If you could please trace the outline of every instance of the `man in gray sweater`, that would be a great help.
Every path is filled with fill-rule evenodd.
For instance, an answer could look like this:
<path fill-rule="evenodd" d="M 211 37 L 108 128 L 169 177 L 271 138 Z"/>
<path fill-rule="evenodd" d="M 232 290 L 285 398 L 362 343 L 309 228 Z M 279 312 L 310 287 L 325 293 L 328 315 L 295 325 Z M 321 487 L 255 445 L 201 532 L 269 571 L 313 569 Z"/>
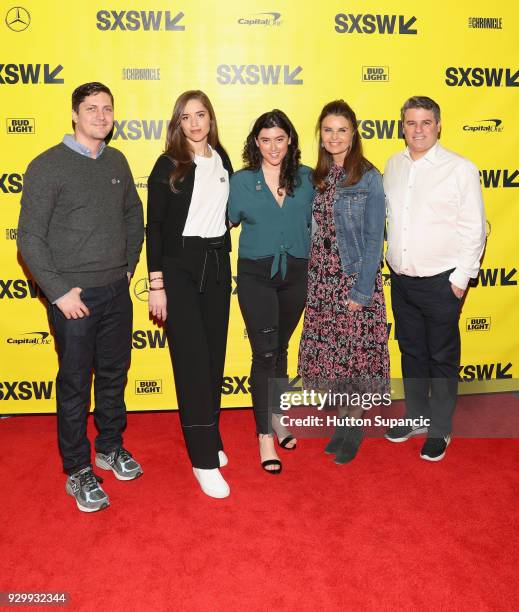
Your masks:
<path fill-rule="evenodd" d="M 59 361 L 56 386 L 59 446 L 67 478 L 66 492 L 75 498 L 79 510 L 93 512 L 108 507 L 109 500 L 92 469 L 90 444 L 87 435 L 87 419 L 92 377 L 94 371 L 95 422 L 99 431 L 95 444 L 97 466 L 112 471 L 119 480 L 130 480 L 142 475 L 141 466 L 123 446 L 122 433 L 126 425 L 124 391 L 131 350 L 132 305 L 129 293 L 129 282 L 138 261 L 144 233 L 142 204 L 136 191 L 130 169 L 124 155 L 104 143 L 113 126 L 113 97 L 109 89 L 100 83 L 88 83 L 78 87 L 72 94 L 72 116 L 75 135 L 66 135 L 62 142 L 39 155 L 29 165 L 25 175 L 18 231 L 18 247 L 27 266 L 48 299 L 49 320 L 53 328 Z"/>

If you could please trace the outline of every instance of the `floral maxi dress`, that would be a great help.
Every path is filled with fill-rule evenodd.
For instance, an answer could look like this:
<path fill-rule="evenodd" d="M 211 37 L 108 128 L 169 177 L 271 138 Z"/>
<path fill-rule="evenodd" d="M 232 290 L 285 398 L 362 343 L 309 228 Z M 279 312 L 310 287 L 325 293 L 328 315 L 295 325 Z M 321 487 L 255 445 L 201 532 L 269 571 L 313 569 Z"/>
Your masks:
<path fill-rule="evenodd" d="M 359 385 L 367 391 L 373 391 L 389 381 L 389 369 L 388 336 L 385 303 L 381 271 L 377 272 L 374 293 L 370 305 L 352 313 L 347 308 L 348 292 L 355 282 L 357 274 L 345 275 L 342 270 L 335 230 L 333 211 L 335 193 L 337 184 L 344 180 L 344 171 L 341 166 L 333 165 L 327 178 L 327 189 L 322 193 L 317 192 L 313 204 L 313 215 L 318 227 L 313 237 L 309 263 L 308 294 L 298 358 L 298 372 L 306 389 L 345 390 Z"/>

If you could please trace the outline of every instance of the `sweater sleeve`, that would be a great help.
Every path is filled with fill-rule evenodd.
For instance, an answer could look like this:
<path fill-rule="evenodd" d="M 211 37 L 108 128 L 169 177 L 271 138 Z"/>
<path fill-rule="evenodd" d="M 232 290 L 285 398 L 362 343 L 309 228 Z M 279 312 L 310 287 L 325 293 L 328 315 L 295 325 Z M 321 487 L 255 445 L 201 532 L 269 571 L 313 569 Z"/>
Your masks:
<path fill-rule="evenodd" d="M 19 219 L 17 245 L 22 257 L 36 281 L 50 301 L 54 302 L 69 291 L 73 287 L 59 273 L 54 262 L 47 238 L 50 223 L 59 193 L 59 187 L 57 179 L 51 168 L 37 158 L 30 163 L 24 176 L 24 183 L 21 201 L 21 209 Z"/>
<path fill-rule="evenodd" d="M 148 271 L 158 271 L 162 269 L 163 238 L 162 229 L 167 213 L 167 204 L 171 193 L 171 189 L 169 183 L 169 175 L 173 169 L 172 162 L 166 156 L 160 156 L 157 161 L 148 179 L 147 221 L 146 230 L 146 241 L 147 261 Z"/>
<path fill-rule="evenodd" d="M 127 173 L 127 178 L 124 207 L 124 215 L 126 223 L 127 235 L 127 260 L 128 272 L 133 274 L 138 262 L 144 238 L 144 224 L 142 203 L 136 189 L 130 167 L 129 166 L 127 160 L 123 157 Z"/>

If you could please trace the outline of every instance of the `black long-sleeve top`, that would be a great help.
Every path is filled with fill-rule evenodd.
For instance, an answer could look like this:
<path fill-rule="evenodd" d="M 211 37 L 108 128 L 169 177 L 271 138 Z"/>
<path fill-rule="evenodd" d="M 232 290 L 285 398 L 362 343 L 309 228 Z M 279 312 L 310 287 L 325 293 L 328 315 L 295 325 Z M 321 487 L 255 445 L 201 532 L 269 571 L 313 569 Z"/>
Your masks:
<path fill-rule="evenodd" d="M 148 179 L 148 191 L 146 243 L 148 271 L 155 271 L 162 270 L 162 256 L 178 256 L 182 250 L 182 235 L 189 211 L 194 185 L 196 164 L 193 162 L 182 182 L 177 182 L 176 187 L 179 191 L 175 193 L 170 187 L 169 178 L 175 166 L 173 161 L 167 155 L 161 155 L 157 160 Z M 224 167 L 231 177 L 233 171 L 232 165 L 228 156 L 224 149 L 219 145 L 214 148 L 220 156 Z M 228 228 L 225 237 L 227 251 L 231 249 L 231 242 Z"/>

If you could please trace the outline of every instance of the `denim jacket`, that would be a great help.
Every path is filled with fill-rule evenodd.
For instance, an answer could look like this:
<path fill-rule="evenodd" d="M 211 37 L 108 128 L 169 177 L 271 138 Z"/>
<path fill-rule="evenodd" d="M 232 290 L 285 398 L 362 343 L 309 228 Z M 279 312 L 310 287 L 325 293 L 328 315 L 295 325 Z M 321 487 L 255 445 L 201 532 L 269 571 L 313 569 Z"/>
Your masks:
<path fill-rule="evenodd" d="M 338 246 L 343 272 L 347 275 L 358 273 L 355 283 L 349 291 L 349 297 L 354 301 L 364 306 L 369 306 L 374 292 L 376 274 L 379 269 L 382 258 L 385 223 L 385 198 L 381 174 L 374 167 L 364 174 L 360 181 L 353 185 L 342 187 L 338 183 L 334 200 L 334 219 Z"/>

